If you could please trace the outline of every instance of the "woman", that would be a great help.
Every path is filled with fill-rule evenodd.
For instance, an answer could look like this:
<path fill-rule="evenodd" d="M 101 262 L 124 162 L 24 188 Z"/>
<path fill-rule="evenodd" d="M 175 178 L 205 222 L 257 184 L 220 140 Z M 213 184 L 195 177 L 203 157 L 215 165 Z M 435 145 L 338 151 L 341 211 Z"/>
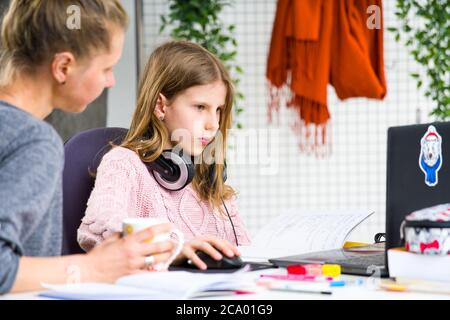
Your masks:
<path fill-rule="evenodd" d="M 121 56 L 127 22 L 127 16 L 118 0 L 12 0 L 2 23 L 0 57 L 0 262 L 0 293 L 36 290 L 41 288 L 40 283 L 61 283 L 77 281 L 88 282 L 112 282 L 121 276 L 140 271 L 151 263 L 166 260 L 174 248 L 170 241 L 148 244 L 143 241 L 173 228 L 171 224 L 162 224 L 124 238 L 116 234 L 87 254 L 57 257 L 61 253 L 63 143 L 53 129 L 42 120 L 56 108 L 64 111 L 81 112 L 105 89 L 114 86 L 113 67 Z M 79 8 L 80 28 L 68 28 L 68 6 Z"/>

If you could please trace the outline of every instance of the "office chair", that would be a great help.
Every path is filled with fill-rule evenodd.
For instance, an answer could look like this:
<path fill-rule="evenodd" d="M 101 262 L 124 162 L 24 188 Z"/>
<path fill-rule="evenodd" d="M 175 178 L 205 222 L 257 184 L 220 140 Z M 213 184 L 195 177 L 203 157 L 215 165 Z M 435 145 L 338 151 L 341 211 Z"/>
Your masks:
<path fill-rule="evenodd" d="M 113 127 L 111 128 L 98 128 L 92 129 L 78 133 L 69 139 L 64 145 L 65 159 L 65 163 L 63 173 L 63 234 L 62 255 L 81 253 L 85 253 L 77 243 L 77 230 L 85 213 L 87 206 L 87 202 L 94 185 L 95 179 L 92 173 L 95 173 L 100 163 L 102 158 L 111 148 L 110 142 L 116 144 L 120 144 L 128 129 Z"/>

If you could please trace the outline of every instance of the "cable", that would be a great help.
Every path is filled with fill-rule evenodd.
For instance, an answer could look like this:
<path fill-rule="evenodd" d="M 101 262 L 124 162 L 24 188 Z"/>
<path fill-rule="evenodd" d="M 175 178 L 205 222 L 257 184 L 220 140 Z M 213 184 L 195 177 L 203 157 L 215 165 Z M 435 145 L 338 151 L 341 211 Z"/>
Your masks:
<path fill-rule="evenodd" d="M 381 243 L 386 241 L 386 237 L 386 233 L 377 233 L 374 237 L 375 244 L 376 243 Z M 382 239 L 383 238 L 385 239 L 383 242 Z"/>
<path fill-rule="evenodd" d="M 236 245 L 237 246 L 239 246 L 238 240 L 234 225 L 230 215 L 223 199 L 224 198 L 221 198 L 223 205 L 229 218 L 233 231 L 235 237 Z"/>

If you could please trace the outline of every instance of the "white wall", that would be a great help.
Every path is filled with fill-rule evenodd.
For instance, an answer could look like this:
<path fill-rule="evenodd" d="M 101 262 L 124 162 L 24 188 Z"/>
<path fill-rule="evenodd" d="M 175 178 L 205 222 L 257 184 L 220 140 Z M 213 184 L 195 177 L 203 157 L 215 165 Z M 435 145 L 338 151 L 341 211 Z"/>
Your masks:
<path fill-rule="evenodd" d="M 137 80 L 136 77 L 136 43 L 135 20 L 135 0 L 122 0 L 122 3 L 129 15 L 129 26 L 125 36 L 125 42 L 122 57 L 114 69 L 116 85 L 108 91 L 108 101 L 107 124 L 108 127 L 113 127 L 115 126 L 128 128 L 130 124 L 135 105 Z"/>

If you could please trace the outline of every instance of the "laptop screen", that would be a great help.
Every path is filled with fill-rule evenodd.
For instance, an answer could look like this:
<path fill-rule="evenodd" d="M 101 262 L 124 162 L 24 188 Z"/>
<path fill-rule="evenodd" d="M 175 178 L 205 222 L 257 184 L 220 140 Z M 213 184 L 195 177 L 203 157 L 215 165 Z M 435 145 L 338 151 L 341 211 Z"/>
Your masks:
<path fill-rule="evenodd" d="M 441 122 L 428 124 L 394 127 L 389 128 L 388 133 L 387 168 L 386 229 L 386 249 L 401 246 L 400 231 L 401 224 L 406 215 L 416 210 L 443 203 L 450 203 L 450 122 Z"/>

